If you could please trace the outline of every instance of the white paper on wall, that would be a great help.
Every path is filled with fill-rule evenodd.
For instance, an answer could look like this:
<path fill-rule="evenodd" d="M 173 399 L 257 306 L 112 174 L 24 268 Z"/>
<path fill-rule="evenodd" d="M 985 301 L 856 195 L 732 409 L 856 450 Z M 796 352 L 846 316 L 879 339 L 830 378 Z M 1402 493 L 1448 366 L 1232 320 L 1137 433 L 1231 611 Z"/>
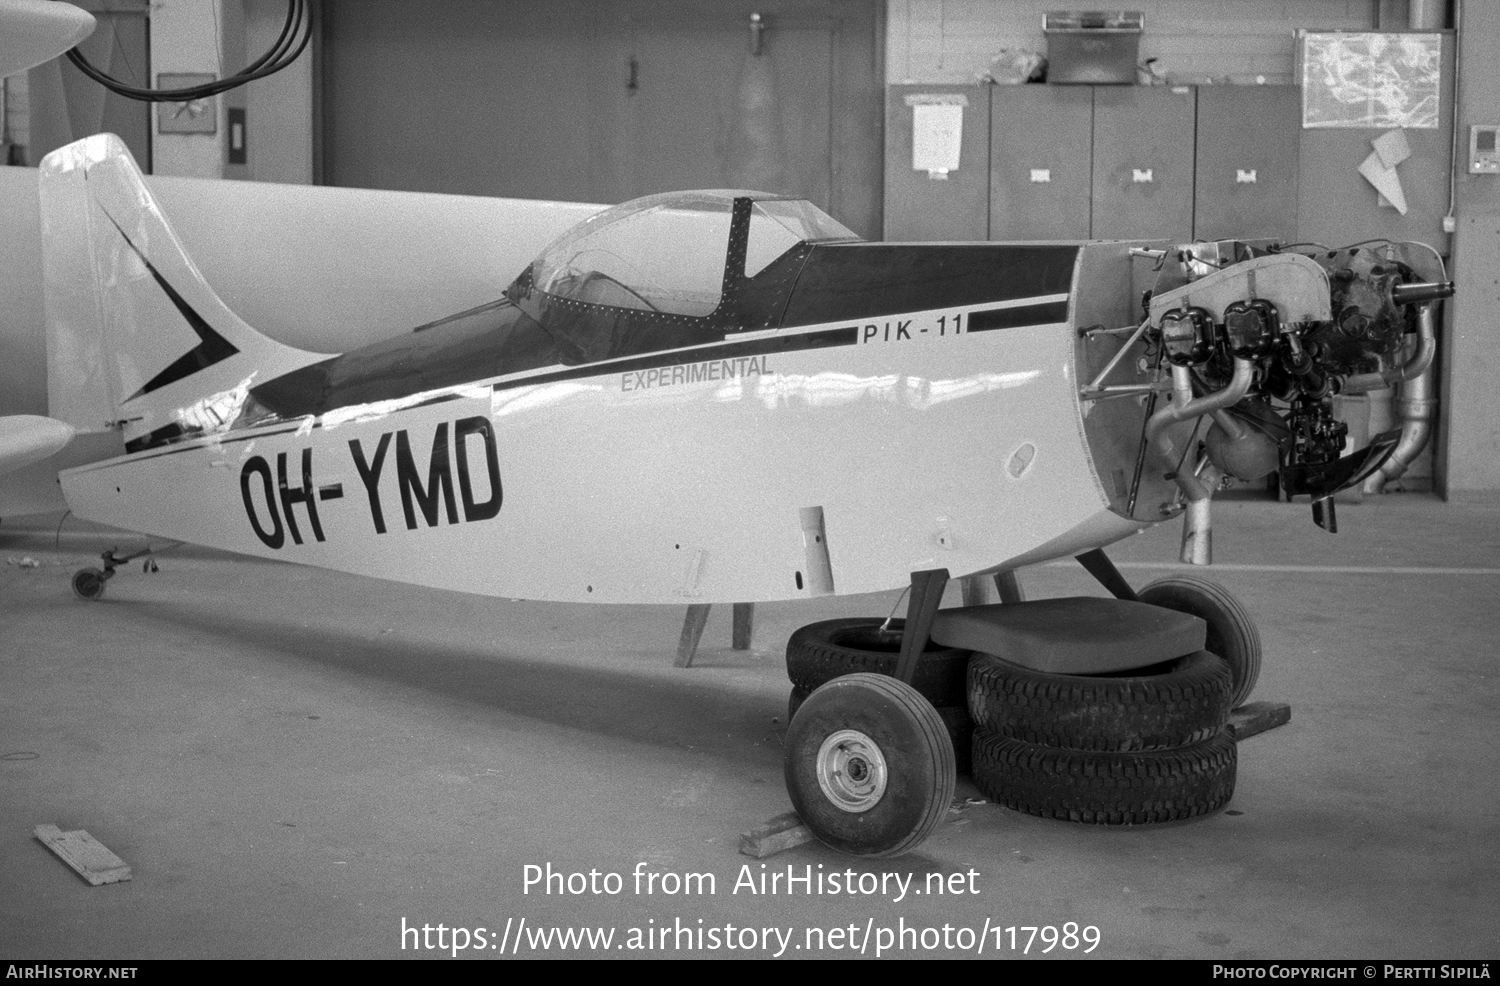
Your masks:
<path fill-rule="evenodd" d="M 1359 167 L 1360 172 L 1400 214 L 1405 215 L 1408 210 L 1400 180 L 1395 168 L 1385 166 L 1378 152 L 1372 151 Z"/>
<path fill-rule="evenodd" d="M 956 103 L 920 103 L 913 106 L 913 166 L 915 170 L 944 175 L 958 169 L 960 165 L 964 106 Z"/>

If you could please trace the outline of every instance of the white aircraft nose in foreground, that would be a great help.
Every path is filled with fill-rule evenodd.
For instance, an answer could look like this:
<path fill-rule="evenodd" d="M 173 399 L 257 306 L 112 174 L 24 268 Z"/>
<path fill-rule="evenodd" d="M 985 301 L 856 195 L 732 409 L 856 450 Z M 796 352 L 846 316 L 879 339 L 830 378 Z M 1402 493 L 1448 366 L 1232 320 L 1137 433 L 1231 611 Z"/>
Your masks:
<path fill-rule="evenodd" d="M 62 474 L 66 500 L 78 516 L 171 539 L 406 582 L 500 597 L 612 603 L 752 602 L 914 587 L 894 679 L 854 680 L 855 698 L 808 698 L 792 727 L 816 730 L 787 761 L 794 803 L 823 839 L 860 853 L 905 852 L 928 834 L 952 794 L 953 753 L 933 707 L 910 687 L 946 577 L 1007 572 L 1048 559 L 1077 554 L 1120 596 L 1132 595 L 1098 549 L 1164 519 L 1189 514 L 1188 553 L 1206 557 L 1208 499 L 1228 476 L 1251 480 L 1278 470 L 1287 489 L 1322 501 L 1380 465 L 1392 439 L 1342 458 L 1343 432 L 1329 411 L 1332 393 L 1410 371 L 1399 355 L 1407 333 L 1432 334 L 1414 306 L 1452 288 L 1420 280 L 1411 262 L 1277 252 L 1254 243 L 867 244 L 807 202 L 741 191 L 684 192 L 641 199 L 598 213 L 553 243 L 495 302 L 339 356 L 299 351 L 261 336 L 226 307 L 192 265 L 118 139 L 102 134 L 61 149 L 42 163 L 53 410 L 80 428 L 120 428 L 128 454 Z M 77 585 L 97 595 L 104 572 Z"/>

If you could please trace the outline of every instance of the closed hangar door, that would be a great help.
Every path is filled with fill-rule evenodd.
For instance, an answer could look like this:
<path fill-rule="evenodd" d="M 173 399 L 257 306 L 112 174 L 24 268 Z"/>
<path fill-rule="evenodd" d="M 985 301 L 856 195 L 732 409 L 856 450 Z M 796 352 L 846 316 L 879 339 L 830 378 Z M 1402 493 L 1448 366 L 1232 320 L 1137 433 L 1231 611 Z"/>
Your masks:
<path fill-rule="evenodd" d="M 732 0 L 548 0 L 442 0 L 419 4 L 388 0 L 328 0 L 323 7 L 322 180 L 333 185 L 609 203 L 661 191 L 709 187 L 745 187 L 808 198 L 863 235 L 878 235 L 880 224 L 881 79 L 876 43 L 878 4 L 875 0 L 795 0 L 749 4 Z"/>

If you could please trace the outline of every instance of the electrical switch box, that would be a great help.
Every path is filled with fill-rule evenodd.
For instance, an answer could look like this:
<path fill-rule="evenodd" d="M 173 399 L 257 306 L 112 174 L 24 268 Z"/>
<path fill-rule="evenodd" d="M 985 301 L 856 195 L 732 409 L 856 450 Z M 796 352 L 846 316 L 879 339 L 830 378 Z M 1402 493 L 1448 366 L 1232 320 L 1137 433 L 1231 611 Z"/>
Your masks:
<path fill-rule="evenodd" d="M 1470 130 L 1469 163 L 1468 171 L 1472 174 L 1500 174 L 1500 147 L 1497 147 L 1497 133 L 1500 129 L 1498 125 L 1471 125 Z"/>

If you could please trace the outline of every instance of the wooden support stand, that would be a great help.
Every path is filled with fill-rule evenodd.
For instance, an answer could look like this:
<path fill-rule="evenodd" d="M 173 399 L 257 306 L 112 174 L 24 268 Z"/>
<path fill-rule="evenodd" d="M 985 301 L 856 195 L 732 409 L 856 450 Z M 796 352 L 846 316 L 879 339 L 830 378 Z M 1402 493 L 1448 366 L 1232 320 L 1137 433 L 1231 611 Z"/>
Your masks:
<path fill-rule="evenodd" d="M 681 668 L 691 667 L 711 609 L 711 604 L 692 604 L 688 607 L 680 639 L 674 666 Z M 733 611 L 732 649 L 745 650 L 750 649 L 753 633 L 753 603 L 734 603 Z"/>
<path fill-rule="evenodd" d="M 1231 712 L 1227 726 L 1230 735 L 1236 742 L 1284 724 L 1290 720 L 1290 707 L 1288 703 L 1265 702 L 1255 702 L 1246 704 Z"/>
<path fill-rule="evenodd" d="M 960 581 L 962 593 L 962 606 L 967 607 L 985 605 L 989 602 L 988 586 L 983 576 L 965 576 Z M 1004 572 L 994 574 L 993 580 L 1001 602 L 1006 603 L 1024 602 L 1025 596 L 1015 572 Z"/>
<path fill-rule="evenodd" d="M 788 812 L 777 816 L 752 830 L 741 834 L 740 853 L 761 859 L 811 841 L 816 837 L 803 825 L 795 812 Z"/>

